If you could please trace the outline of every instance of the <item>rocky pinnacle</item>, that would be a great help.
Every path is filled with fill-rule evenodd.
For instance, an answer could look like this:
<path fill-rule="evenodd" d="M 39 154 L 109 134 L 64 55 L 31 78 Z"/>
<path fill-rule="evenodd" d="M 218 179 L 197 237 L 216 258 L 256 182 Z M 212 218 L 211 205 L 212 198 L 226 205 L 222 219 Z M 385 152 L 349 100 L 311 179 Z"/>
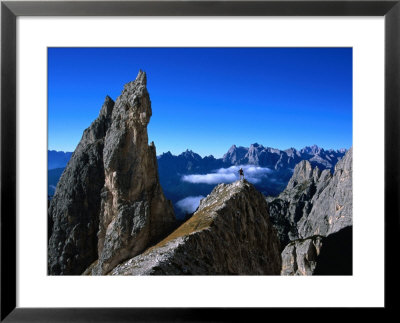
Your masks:
<path fill-rule="evenodd" d="M 175 221 L 172 205 L 164 196 L 159 182 L 155 143 L 148 144 L 147 126 L 152 114 L 150 98 L 146 86 L 146 74 L 140 71 L 135 81 L 126 84 L 121 94 L 116 101 L 112 116 L 112 122 L 105 138 L 103 157 L 104 161 L 105 184 L 101 194 L 101 207 L 99 219 L 98 246 L 98 262 L 91 273 L 99 275 L 105 274 L 122 261 L 138 254 L 144 250 L 150 243 L 154 242 L 169 230 Z"/>
<path fill-rule="evenodd" d="M 147 126 L 152 114 L 150 98 L 146 86 L 146 74 L 140 71 L 135 80 L 125 85 L 122 93 L 115 102 L 107 97 L 98 117 L 84 133 L 57 186 L 55 194 L 49 206 L 49 222 L 48 271 L 50 275 L 73 275 L 82 274 L 89 266 L 91 274 L 104 275 L 120 262 L 136 255 L 170 231 L 175 219 L 171 203 L 164 196 L 159 181 L 155 145 L 148 143 Z"/>

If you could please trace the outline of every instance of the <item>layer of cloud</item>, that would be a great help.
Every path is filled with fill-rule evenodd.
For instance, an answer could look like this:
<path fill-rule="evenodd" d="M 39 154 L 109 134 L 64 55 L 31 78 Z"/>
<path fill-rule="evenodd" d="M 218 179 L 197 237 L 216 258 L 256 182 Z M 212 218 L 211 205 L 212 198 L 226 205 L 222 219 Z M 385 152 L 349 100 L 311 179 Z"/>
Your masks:
<path fill-rule="evenodd" d="M 228 168 L 221 168 L 210 173 L 206 174 L 200 174 L 186 175 L 182 177 L 182 180 L 191 183 L 219 184 L 220 183 L 231 183 L 239 179 L 239 169 L 242 168 L 244 172 L 245 178 L 250 182 L 254 184 L 260 182 L 263 177 L 264 177 L 273 172 L 269 168 L 249 165 L 239 165 L 237 166 L 232 166 Z"/>
<path fill-rule="evenodd" d="M 203 196 L 189 196 L 177 202 L 176 205 L 180 210 L 186 213 L 192 213 L 196 210 L 200 203 L 200 200 L 205 197 Z"/>

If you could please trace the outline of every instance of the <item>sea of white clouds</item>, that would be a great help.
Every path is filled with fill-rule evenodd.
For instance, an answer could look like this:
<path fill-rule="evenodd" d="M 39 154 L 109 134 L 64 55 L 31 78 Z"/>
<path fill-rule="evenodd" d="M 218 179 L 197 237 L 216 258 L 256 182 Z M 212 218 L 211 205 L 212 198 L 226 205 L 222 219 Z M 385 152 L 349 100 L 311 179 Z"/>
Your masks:
<path fill-rule="evenodd" d="M 245 179 L 254 184 L 259 183 L 262 178 L 273 172 L 270 168 L 248 165 L 239 165 L 237 166 L 232 166 L 228 168 L 221 168 L 207 174 L 198 174 L 186 175 L 182 176 L 182 180 L 186 182 L 198 184 L 200 183 L 209 184 L 231 183 L 239 179 L 239 169 L 243 168 Z"/>
<path fill-rule="evenodd" d="M 242 168 L 244 172 L 245 179 L 254 184 L 259 183 L 264 178 L 273 172 L 270 168 L 248 165 L 240 165 L 236 166 L 232 166 L 227 168 L 220 168 L 206 174 L 194 174 L 182 176 L 181 181 L 197 184 L 210 184 L 214 185 L 222 183 L 231 183 L 239 179 L 239 169 Z M 200 200 L 205 197 L 201 195 L 199 196 L 189 196 L 177 202 L 176 205 L 180 210 L 186 213 L 193 213 L 199 205 Z M 271 177 L 270 181 L 275 181 Z"/>
<path fill-rule="evenodd" d="M 201 195 L 199 196 L 190 196 L 185 198 L 181 200 L 176 203 L 176 206 L 184 212 L 189 214 L 194 212 L 196 210 L 200 203 L 200 200 L 205 197 Z"/>

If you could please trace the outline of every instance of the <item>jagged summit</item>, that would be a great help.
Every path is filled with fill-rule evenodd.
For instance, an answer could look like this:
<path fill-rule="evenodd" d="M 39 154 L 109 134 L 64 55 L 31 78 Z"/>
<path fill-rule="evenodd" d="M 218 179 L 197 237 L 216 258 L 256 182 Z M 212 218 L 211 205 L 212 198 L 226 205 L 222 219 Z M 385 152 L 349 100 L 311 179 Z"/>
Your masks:
<path fill-rule="evenodd" d="M 104 117 L 110 120 L 111 119 L 112 111 L 114 107 L 115 102 L 114 101 L 111 97 L 107 95 L 105 98 L 102 108 L 101 108 L 99 113 L 99 117 Z"/>
<path fill-rule="evenodd" d="M 140 69 L 135 80 L 136 83 L 139 83 L 144 85 L 145 87 L 147 84 L 147 77 L 146 72 L 145 72 Z"/>
<path fill-rule="evenodd" d="M 223 163 L 234 165 L 242 165 L 249 164 L 266 167 L 277 170 L 286 169 L 293 169 L 297 163 L 304 159 L 310 160 L 310 162 L 313 166 L 318 165 L 320 169 L 331 168 L 331 170 L 338 160 L 344 155 L 345 151 L 340 150 L 325 150 L 315 145 L 309 147 L 305 147 L 300 150 L 296 150 L 295 148 L 291 148 L 284 150 L 280 150 L 275 148 L 267 147 L 257 143 L 253 143 L 248 147 L 237 147 L 236 145 L 232 145 L 222 158 Z"/>
<path fill-rule="evenodd" d="M 180 156 L 191 159 L 200 160 L 202 159 L 200 155 L 196 153 L 191 150 L 187 149 L 187 150 L 183 152 L 178 156 Z"/>
<path fill-rule="evenodd" d="M 303 160 L 300 162 L 295 166 L 293 174 L 288 184 L 286 189 L 291 189 L 295 187 L 296 185 L 301 184 L 312 179 L 315 181 L 317 181 L 321 173 L 321 172 L 318 167 L 319 166 L 312 167 L 311 163 L 307 160 Z"/>
<path fill-rule="evenodd" d="M 171 152 L 169 151 L 163 153 L 159 156 L 157 157 L 159 158 L 164 157 L 168 157 L 173 156 Z"/>
<path fill-rule="evenodd" d="M 121 96 L 116 100 L 110 128 L 105 138 L 104 153 L 104 162 L 105 182 L 102 194 L 102 203 L 98 236 L 99 241 L 98 252 L 99 257 L 97 266 L 92 271 L 96 274 L 105 274 L 120 262 L 139 253 L 162 234 L 169 230 L 175 219 L 171 203 L 165 199 L 164 195 L 159 182 L 156 152 L 154 143 L 148 144 L 148 138 L 147 127 L 152 113 L 150 97 L 146 87 L 146 74 L 140 70 L 134 82 L 127 83 Z"/>
<path fill-rule="evenodd" d="M 300 152 L 305 153 L 312 154 L 314 155 L 319 154 L 324 151 L 324 149 L 319 147 L 319 146 L 315 144 L 311 146 L 307 146 L 301 149 Z"/>
<path fill-rule="evenodd" d="M 216 275 L 238 274 L 247 275 L 259 274 L 264 275 L 276 275 L 280 273 L 281 263 L 279 243 L 276 233 L 270 222 L 267 209 L 268 207 L 262 194 L 255 189 L 253 185 L 245 180 L 240 180 L 230 184 L 221 184 L 215 187 L 207 197 L 201 200 L 199 207 L 192 217 L 172 233 L 156 245 L 150 248 L 140 255 L 131 259 L 117 267 L 110 273 L 114 275 L 155 275 L 160 274 L 175 275 L 180 274 L 201 275 L 205 274 Z"/>

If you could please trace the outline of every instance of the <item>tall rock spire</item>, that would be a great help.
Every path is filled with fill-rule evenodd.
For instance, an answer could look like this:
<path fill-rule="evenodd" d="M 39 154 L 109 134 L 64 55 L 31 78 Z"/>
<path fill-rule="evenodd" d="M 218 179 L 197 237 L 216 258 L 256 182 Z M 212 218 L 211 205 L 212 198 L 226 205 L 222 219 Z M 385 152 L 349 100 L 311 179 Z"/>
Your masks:
<path fill-rule="evenodd" d="M 154 143 L 148 144 L 147 126 L 152 114 L 150 98 L 146 86 L 146 72 L 140 71 L 135 80 L 126 84 L 121 94 L 115 102 L 107 96 L 98 117 L 84 133 L 57 186 L 56 192 L 49 208 L 49 223 L 51 231 L 48 254 L 48 270 L 50 275 L 71 275 L 82 274 L 90 265 L 90 273 L 100 275 L 105 274 L 120 262 L 136 255 L 169 231 L 175 222 L 175 218 L 171 202 L 166 199 L 160 186 L 155 148 Z"/>
<path fill-rule="evenodd" d="M 167 201 L 162 191 L 159 181 L 155 145 L 152 143 L 148 145 L 147 125 L 152 114 L 150 98 L 146 86 L 146 74 L 140 71 L 135 81 L 126 84 L 122 93 L 116 101 L 112 117 L 112 123 L 105 139 L 104 155 L 105 186 L 102 192 L 100 217 L 98 249 L 99 261 L 91 273 L 100 275 L 105 274 L 122 261 L 136 255 L 171 228 L 175 220 L 171 203 Z"/>

